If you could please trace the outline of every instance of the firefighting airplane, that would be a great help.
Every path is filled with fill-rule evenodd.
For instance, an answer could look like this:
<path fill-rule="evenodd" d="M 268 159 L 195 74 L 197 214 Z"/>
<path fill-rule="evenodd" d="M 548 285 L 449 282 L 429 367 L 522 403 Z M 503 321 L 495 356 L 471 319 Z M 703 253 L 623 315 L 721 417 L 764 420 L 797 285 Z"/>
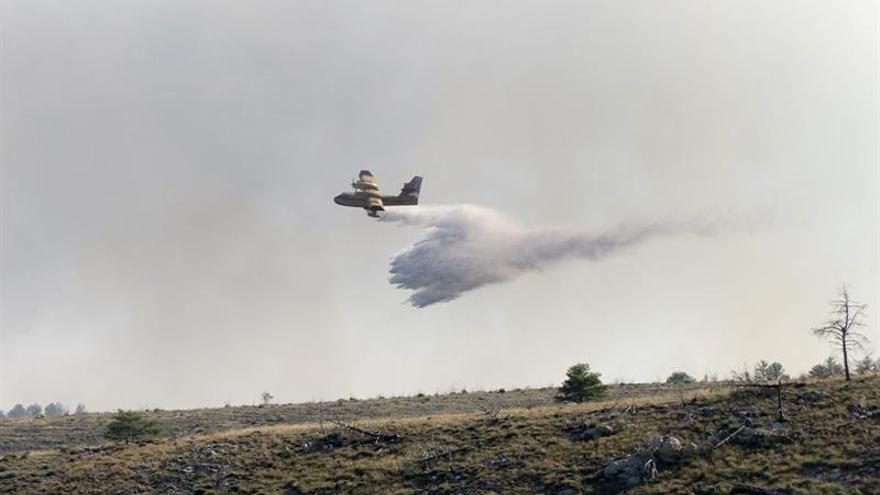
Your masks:
<path fill-rule="evenodd" d="M 340 194 L 334 198 L 335 203 L 343 206 L 363 208 L 368 211 L 368 216 L 378 218 L 378 211 L 384 211 L 384 207 L 389 206 L 417 205 L 422 181 L 422 177 L 416 176 L 404 185 L 399 195 L 395 196 L 384 196 L 379 192 L 379 188 L 372 174 L 367 170 L 362 170 L 359 174 L 358 180 L 353 182 L 352 186 L 356 191 Z"/>

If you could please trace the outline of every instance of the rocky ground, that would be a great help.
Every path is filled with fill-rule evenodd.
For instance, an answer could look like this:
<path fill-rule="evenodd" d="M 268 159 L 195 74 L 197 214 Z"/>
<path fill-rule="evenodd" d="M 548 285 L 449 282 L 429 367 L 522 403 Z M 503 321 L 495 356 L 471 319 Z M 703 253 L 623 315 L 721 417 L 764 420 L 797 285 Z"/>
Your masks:
<path fill-rule="evenodd" d="M 837 380 L 789 385 L 783 388 L 781 417 L 776 389 L 756 387 L 709 391 L 692 390 L 682 396 L 629 397 L 589 404 L 484 409 L 478 412 L 306 424 L 281 424 L 172 436 L 144 445 L 67 446 L 56 449 L 8 454 L 0 458 L 0 493 L 212 493 L 319 494 L 348 493 L 380 494 L 577 493 L 807 494 L 880 493 L 880 376 L 847 383 Z"/>

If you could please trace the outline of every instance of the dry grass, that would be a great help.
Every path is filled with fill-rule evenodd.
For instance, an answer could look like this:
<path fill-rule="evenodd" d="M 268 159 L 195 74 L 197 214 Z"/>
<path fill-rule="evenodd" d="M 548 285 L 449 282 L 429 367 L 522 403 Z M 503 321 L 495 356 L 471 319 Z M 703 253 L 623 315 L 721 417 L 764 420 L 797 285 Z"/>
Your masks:
<path fill-rule="evenodd" d="M 285 424 L 317 423 L 327 419 L 347 421 L 369 418 L 405 417 L 478 412 L 489 409 L 531 408 L 552 405 L 555 388 L 513 390 L 504 393 L 484 391 L 357 400 L 341 399 L 336 401 L 263 406 L 244 406 L 168 411 L 153 411 L 149 413 L 165 426 L 167 436 L 177 437 L 237 429 Z M 102 433 L 111 416 L 107 413 L 91 413 L 82 415 L 52 418 L 0 420 L 0 454 L 42 449 L 99 444 L 102 440 Z M 609 387 L 609 400 L 621 400 L 677 393 L 673 388 L 659 384 L 632 384 Z M 701 387 L 693 384 L 686 393 Z"/>
<path fill-rule="evenodd" d="M 364 430 L 400 433 L 400 442 L 380 442 L 359 433 L 327 423 L 269 425 L 183 435 L 140 446 L 113 447 L 95 452 L 78 448 L 9 455 L 0 460 L 0 493 L 228 493 L 303 494 L 357 493 L 371 494 L 582 493 L 619 493 L 619 484 L 589 477 L 611 459 L 630 453 L 659 434 L 668 434 L 706 446 L 745 423 L 761 428 L 775 422 L 775 400 L 753 391 L 692 390 L 682 405 L 680 395 L 661 391 L 655 395 L 577 405 L 542 405 L 507 409 L 362 419 L 353 423 Z M 784 400 L 788 419 L 784 424 L 785 438 L 762 446 L 734 442 L 680 464 L 661 466 L 658 477 L 639 486 L 632 493 L 730 493 L 735 483 L 784 489 L 792 493 L 880 493 L 880 377 L 845 383 L 838 381 L 817 382 L 789 390 Z M 616 434 L 591 441 L 574 439 L 569 432 L 585 424 L 607 424 L 615 428 Z M 854 411 L 876 411 L 861 419 Z"/>

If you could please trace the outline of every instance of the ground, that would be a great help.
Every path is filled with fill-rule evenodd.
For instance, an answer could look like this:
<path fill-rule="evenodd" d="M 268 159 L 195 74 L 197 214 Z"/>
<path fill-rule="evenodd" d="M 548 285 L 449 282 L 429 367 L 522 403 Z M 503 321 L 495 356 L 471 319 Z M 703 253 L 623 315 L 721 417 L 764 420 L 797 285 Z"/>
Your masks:
<path fill-rule="evenodd" d="M 774 388 L 694 385 L 685 390 L 656 385 L 613 386 L 606 400 L 581 404 L 554 404 L 551 389 L 461 394 L 291 405 L 278 405 L 149 413 L 165 424 L 166 435 L 143 445 L 114 444 L 100 439 L 100 431 L 110 415 L 104 414 L 0 422 L 0 493 L 114 493 L 415 494 L 622 493 L 765 494 L 880 493 L 880 376 L 845 382 L 836 379 L 792 384 L 783 388 L 781 420 Z"/>

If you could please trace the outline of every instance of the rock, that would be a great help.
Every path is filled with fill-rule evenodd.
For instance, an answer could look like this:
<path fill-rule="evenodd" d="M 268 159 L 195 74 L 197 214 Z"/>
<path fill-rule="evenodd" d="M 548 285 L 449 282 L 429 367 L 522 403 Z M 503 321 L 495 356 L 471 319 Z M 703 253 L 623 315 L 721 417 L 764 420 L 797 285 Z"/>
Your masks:
<path fill-rule="evenodd" d="M 586 429 L 581 436 L 582 438 L 595 439 L 606 436 L 614 435 L 615 431 L 611 426 L 605 425 L 600 425 L 595 427 Z"/>
<path fill-rule="evenodd" d="M 664 435 L 654 439 L 651 444 L 651 450 L 656 458 L 665 463 L 674 463 L 679 461 L 683 456 L 682 454 L 683 446 L 680 440 L 673 436 L 668 435 Z"/>
<path fill-rule="evenodd" d="M 824 393 L 818 390 L 810 390 L 799 396 L 798 399 L 799 401 L 812 404 L 816 404 L 823 401 L 824 397 Z"/>
<path fill-rule="evenodd" d="M 284 495 L 301 495 L 303 492 L 296 486 L 292 483 L 289 483 L 282 488 Z"/>
<path fill-rule="evenodd" d="M 615 481 L 627 488 L 631 488 L 637 486 L 650 470 L 651 456 L 642 454 L 634 454 L 623 458 L 611 461 L 605 468 L 602 475 L 607 479 Z"/>
<path fill-rule="evenodd" d="M 713 415 L 716 411 L 716 408 L 713 406 L 704 406 L 699 409 L 700 414 L 705 417 L 705 416 L 709 416 Z"/>
<path fill-rule="evenodd" d="M 572 440 L 594 440 L 603 437 L 613 435 L 615 432 L 614 428 L 608 425 L 599 425 L 595 426 L 591 425 L 582 425 L 569 429 L 568 432 Z"/>
<path fill-rule="evenodd" d="M 4 480 L 11 479 L 15 477 L 15 474 L 12 472 L 6 471 L 8 472 L 0 472 L 0 480 Z"/>
<path fill-rule="evenodd" d="M 762 427 L 748 427 L 743 429 L 732 441 L 743 446 L 756 448 L 767 447 L 779 442 L 783 442 L 789 440 L 789 436 L 784 426 L 778 423 L 775 423 L 768 428 Z"/>

